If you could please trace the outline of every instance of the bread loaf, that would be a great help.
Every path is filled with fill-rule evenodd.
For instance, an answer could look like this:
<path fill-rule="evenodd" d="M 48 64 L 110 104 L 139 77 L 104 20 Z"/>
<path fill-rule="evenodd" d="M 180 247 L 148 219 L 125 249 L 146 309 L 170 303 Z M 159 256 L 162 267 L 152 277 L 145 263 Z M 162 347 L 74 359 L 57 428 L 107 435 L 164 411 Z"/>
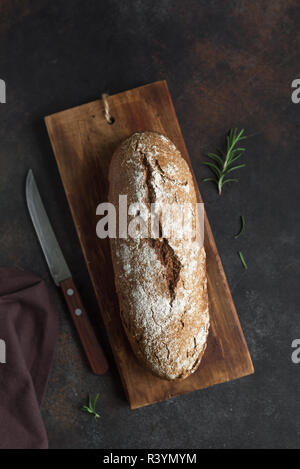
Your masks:
<path fill-rule="evenodd" d="M 141 232 L 140 236 L 123 238 L 110 239 L 116 289 L 119 301 L 122 322 L 130 343 L 135 354 L 155 375 L 167 380 L 184 379 L 196 370 L 204 353 L 209 329 L 209 319 L 206 272 L 206 257 L 204 247 L 194 238 L 188 239 L 172 236 L 168 237 L 159 231 L 158 237 L 145 237 L 141 229 L 137 227 Z M 164 136 L 153 132 L 142 132 L 134 134 L 120 145 L 112 157 L 109 174 L 109 200 L 117 209 L 117 220 L 118 216 L 119 194 L 127 195 L 127 205 L 139 203 L 129 211 L 128 222 L 136 215 L 146 220 L 150 213 L 152 204 L 191 204 L 192 213 L 195 217 L 196 195 L 192 175 L 186 162 L 171 141 Z"/>

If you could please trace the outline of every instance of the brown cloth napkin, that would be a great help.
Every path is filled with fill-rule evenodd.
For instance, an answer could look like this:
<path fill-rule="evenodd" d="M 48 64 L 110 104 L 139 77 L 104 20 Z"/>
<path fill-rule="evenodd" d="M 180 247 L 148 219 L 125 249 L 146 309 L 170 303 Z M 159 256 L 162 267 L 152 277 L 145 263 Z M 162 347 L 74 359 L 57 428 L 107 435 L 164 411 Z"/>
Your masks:
<path fill-rule="evenodd" d="M 44 281 L 30 273 L 14 268 L 0 268 L 0 339 L 5 346 L 6 352 L 6 363 L 1 363 L 3 359 L 3 352 L 0 356 L 0 449 L 44 449 L 48 447 L 47 436 L 40 412 L 40 407 L 45 390 L 54 352 L 57 334 L 57 313 L 50 301 L 47 289 Z"/>

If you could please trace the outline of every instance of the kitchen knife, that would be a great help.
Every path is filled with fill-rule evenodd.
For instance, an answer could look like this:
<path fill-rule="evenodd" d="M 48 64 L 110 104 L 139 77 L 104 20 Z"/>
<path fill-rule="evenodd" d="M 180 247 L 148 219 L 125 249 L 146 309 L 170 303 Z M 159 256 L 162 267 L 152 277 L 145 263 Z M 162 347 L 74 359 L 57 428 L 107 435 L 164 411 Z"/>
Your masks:
<path fill-rule="evenodd" d="M 104 374 L 108 368 L 108 364 L 101 346 L 98 341 L 83 305 L 69 269 L 59 245 L 46 212 L 38 190 L 32 170 L 29 170 L 26 181 L 26 196 L 27 204 L 32 221 L 49 268 L 55 284 L 61 288 L 87 357 L 93 372 L 98 375 Z"/>

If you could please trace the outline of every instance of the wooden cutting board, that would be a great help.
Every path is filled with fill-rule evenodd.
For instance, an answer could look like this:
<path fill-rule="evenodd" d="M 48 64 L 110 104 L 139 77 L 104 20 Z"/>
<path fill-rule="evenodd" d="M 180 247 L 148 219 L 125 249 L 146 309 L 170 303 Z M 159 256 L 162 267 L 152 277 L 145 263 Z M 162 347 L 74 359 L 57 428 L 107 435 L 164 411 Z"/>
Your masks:
<path fill-rule="evenodd" d="M 129 346 L 120 321 L 118 303 L 114 285 L 114 280 L 108 240 L 99 240 L 96 235 L 96 224 L 99 219 L 96 215 L 96 208 L 99 203 L 107 201 L 108 187 L 108 172 L 111 156 L 118 144 L 134 132 L 148 130 L 157 131 L 169 137 L 175 144 L 191 167 L 191 163 L 181 132 L 166 82 L 161 81 L 108 97 L 111 112 L 116 121 L 110 126 L 105 119 L 103 101 L 99 100 L 55 114 L 46 117 L 45 121 L 64 187 L 90 275 L 96 294 L 114 356 L 131 408 L 133 409 L 167 399 L 173 396 L 197 390 L 245 376 L 254 372 L 252 362 L 208 221 L 205 214 L 205 245 L 207 256 L 207 269 L 210 306 L 211 326 L 207 349 L 201 364 L 197 372 L 182 382 L 169 382 L 155 377 L 138 363 Z M 195 179 L 199 203 L 202 201 Z"/>

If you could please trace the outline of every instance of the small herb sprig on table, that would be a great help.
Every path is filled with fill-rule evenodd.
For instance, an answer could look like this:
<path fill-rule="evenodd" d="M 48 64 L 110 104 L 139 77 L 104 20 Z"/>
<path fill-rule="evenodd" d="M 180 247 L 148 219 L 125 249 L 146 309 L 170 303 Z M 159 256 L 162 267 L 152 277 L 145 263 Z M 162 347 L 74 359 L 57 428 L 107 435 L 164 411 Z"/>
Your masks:
<path fill-rule="evenodd" d="M 245 217 L 240 215 L 241 225 L 239 232 L 235 235 L 235 239 L 238 239 L 244 230 L 245 226 Z M 247 270 L 248 267 L 243 254 L 241 251 L 238 251 L 238 254 L 242 264 L 245 270 Z"/>
<path fill-rule="evenodd" d="M 204 181 L 212 181 L 216 183 L 218 188 L 219 195 L 221 195 L 223 187 L 226 183 L 231 182 L 238 182 L 238 179 L 234 178 L 227 178 L 228 174 L 247 165 L 241 164 L 233 166 L 232 164 L 238 160 L 242 155 L 246 148 L 236 146 L 242 141 L 247 138 L 244 134 L 244 129 L 239 130 L 236 128 L 231 129 L 226 137 L 226 152 L 217 151 L 219 153 L 209 153 L 206 155 L 214 161 L 207 161 L 203 163 L 210 167 L 215 176 L 214 178 L 205 178 Z"/>
<path fill-rule="evenodd" d="M 238 239 L 243 232 L 245 227 L 245 218 L 244 216 L 240 216 L 241 224 L 241 226 L 239 232 L 233 237 L 236 239 Z"/>
<path fill-rule="evenodd" d="M 240 251 L 238 251 L 238 254 L 242 264 L 245 270 L 247 270 L 248 267 L 247 266 L 243 253 Z"/>
<path fill-rule="evenodd" d="M 99 398 L 99 394 L 97 394 L 92 402 L 91 396 L 89 394 L 89 402 L 88 406 L 83 406 L 82 409 L 85 412 L 87 412 L 93 415 L 94 415 L 95 419 L 101 418 L 100 417 L 96 410 L 96 405 Z"/>

